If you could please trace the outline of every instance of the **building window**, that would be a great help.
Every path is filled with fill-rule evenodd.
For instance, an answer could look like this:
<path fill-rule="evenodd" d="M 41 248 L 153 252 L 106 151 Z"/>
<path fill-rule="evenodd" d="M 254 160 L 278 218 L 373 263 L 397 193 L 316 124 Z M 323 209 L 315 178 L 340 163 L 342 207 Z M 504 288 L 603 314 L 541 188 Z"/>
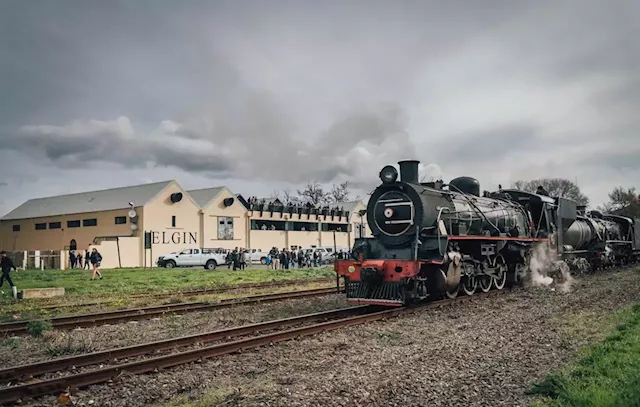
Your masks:
<path fill-rule="evenodd" d="M 171 227 L 174 227 L 175 229 L 176 225 L 176 216 L 172 216 L 171 221 Z"/>
<path fill-rule="evenodd" d="M 20 225 L 13 225 L 13 231 L 15 232 L 19 232 L 20 230 Z"/>
<path fill-rule="evenodd" d="M 322 223 L 321 226 L 321 230 L 330 232 L 334 231 L 339 232 L 346 232 L 350 230 L 349 228 L 349 224 L 331 223 Z"/>
<path fill-rule="evenodd" d="M 97 226 L 97 219 L 93 218 L 95 219 L 84 219 L 83 222 L 83 227 L 92 226 Z"/>
<path fill-rule="evenodd" d="M 126 224 L 127 222 L 127 217 L 125 216 L 116 216 L 115 219 L 115 224 Z"/>
<path fill-rule="evenodd" d="M 61 229 L 61 222 L 50 222 L 49 225 L 49 229 Z"/>
<path fill-rule="evenodd" d="M 233 229 L 233 217 L 218 217 L 218 240 L 233 240 L 234 236 Z"/>
<path fill-rule="evenodd" d="M 282 231 L 286 230 L 286 221 L 280 221 L 258 220 L 251 220 L 251 230 L 263 230 Z"/>
<path fill-rule="evenodd" d="M 297 222 L 289 221 L 291 222 L 287 222 L 287 230 L 292 231 L 318 231 L 318 223 L 316 222 Z"/>
<path fill-rule="evenodd" d="M 38 230 L 46 230 L 47 224 L 45 223 L 38 223 L 36 224 L 35 225 L 35 229 Z"/>
<path fill-rule="evenodd" d="M 80 227 L 80 220 L 74 220 L 70 221 L 67 221 L 67 228 L 75 228 Z"/>

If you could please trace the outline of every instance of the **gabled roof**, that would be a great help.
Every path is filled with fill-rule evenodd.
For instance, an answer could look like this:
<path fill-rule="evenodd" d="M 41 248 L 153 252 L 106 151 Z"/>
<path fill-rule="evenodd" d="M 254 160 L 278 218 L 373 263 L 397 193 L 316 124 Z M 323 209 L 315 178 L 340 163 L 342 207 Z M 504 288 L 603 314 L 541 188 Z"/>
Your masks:
<path fill-rule="evenodd" d="M 220 187 L 208 188 L 193 190 L 186 191 L 201 209 L 205 209 L 220 193 L 223 190 L 228 188 L 222 186 Z"/>
<path fill-rule="evenodd" d="M 4 216 L 1 220 L 11 220 L 64 215 L 85 213 L 130 208 L 129 201 L 137 207 L 146 205 L 174 181 L 161 182 L 132 186 L 109 189 L 34 199 L 29 200 Z"/>

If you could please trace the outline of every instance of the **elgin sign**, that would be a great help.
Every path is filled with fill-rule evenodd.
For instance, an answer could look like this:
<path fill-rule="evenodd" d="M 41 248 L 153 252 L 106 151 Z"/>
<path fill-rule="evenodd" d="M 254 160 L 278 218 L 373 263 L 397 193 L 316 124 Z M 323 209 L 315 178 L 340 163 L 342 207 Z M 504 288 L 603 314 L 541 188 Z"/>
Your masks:
<path fill-rule="evenodd" d="M 160 245 L 173 244 L 177 245 L 182 244 L 186 245 L 197 244 L 197 233 L 193 232 L 177 231 L 173 232 L 159 231 L 152 231 L 148 232 L 145 232 L 145 248 L 151 248 L 151 245 Z"/>

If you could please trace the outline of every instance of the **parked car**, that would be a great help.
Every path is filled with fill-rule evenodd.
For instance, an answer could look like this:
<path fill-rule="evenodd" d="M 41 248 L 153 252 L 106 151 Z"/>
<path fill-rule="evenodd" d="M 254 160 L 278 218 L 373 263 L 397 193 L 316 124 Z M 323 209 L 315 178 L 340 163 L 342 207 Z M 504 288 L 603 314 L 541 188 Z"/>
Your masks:
<path fill-rule="evenodd" d="M 159 267 L 171 268 L 178 267 L 191 267 L 198 266 L 210 270 L 214 270 L 217 266 L 226 264 L 226 255 L 223 249 L 212 249 L 205 248 L 201 249 L 185 249 L 180 252 L 175 252 L 159 257 L 157 263 Z"/>
<path fill-rule="evenodd" d="M 264 252 L 260 249 L 247 249 L 247 257 L 248 263 L 257 263 L 266 264 L 267 262 L 268 253 Z"/>

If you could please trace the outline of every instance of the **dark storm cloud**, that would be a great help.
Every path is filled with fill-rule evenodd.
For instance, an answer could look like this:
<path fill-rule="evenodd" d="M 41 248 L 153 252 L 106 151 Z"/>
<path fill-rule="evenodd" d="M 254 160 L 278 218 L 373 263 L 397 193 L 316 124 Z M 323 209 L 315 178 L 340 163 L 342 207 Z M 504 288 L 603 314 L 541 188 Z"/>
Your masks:
<path fill-rule="evenodd" d="M 0 150 L 16 152 L 45 177 L 44 165 L 77 170 L 103 161 L 136 170 L 143 177 L 154 172 L 154 167 L 171 167 L 212 177 L 233 177 L 264 182 L 351 181 L 364 187 L 375 183 L 380 167 L 409 157 L 440 165 L 448 177 L 466 173 L 492 181 L 497 159 L 511 167 L 504 169 L 537 177 L 527 165 L 554 160 L 562 164 L 557 172 L 616 167 L 615 158 L 622 143 L 631 151 L 640 125 L 635 119 L 640 89 L 640 47 L 635 46 L 640 4 L 635 1 L 476 1 L 458 2 L 424 1 L 312 2 L 306 1 L 186 2 L 140 1 L 97 2 L 2 1 L 0 7 Z M 623 123 L 630 131 L 619 131 Z"/>
<path fill-rule="evenodd" d="M 535 146 L 536 140 L 536 134 L 539 130 L 535 124 L 512 124 L 488 130 L 479 131 L 460 135 L 449 141 L 441 142 L 434 144 L 442 161 L 461 161 L 467 163 L 474 163 L 485 162 L 491 158 L 500 159 L 506 155 L 513 151 L 525 151 Z"/>

